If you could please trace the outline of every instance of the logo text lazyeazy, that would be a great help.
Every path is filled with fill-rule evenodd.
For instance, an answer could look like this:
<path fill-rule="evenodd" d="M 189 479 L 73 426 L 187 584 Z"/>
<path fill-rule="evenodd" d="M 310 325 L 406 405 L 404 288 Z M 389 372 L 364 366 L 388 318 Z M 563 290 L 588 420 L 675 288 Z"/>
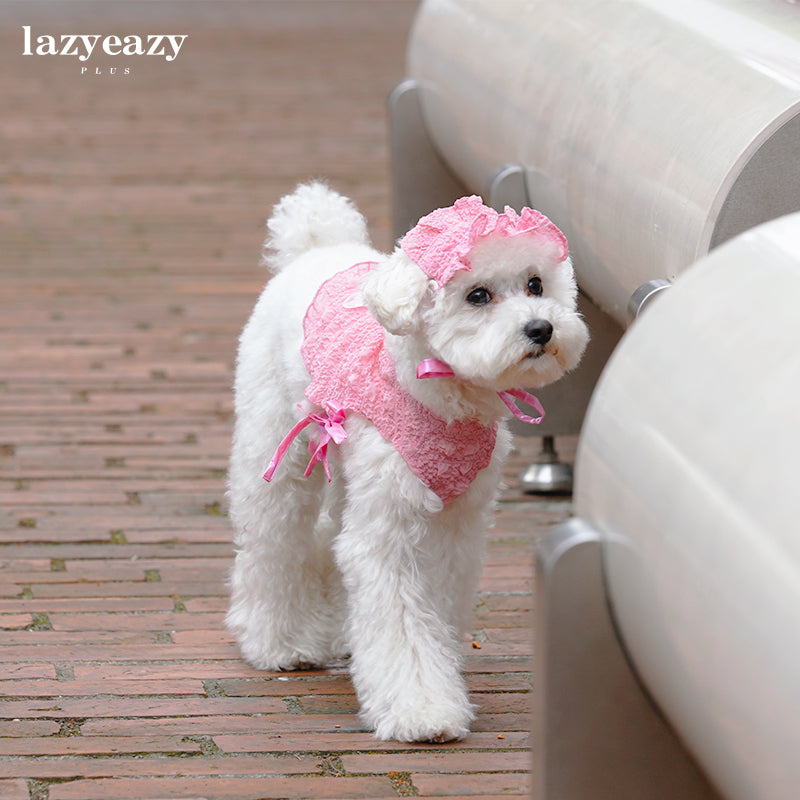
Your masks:
<path fill-rule="evenodd" d="M 34 37 L 30 26 L 22 26 L 23 34 L 23 55 L 56 55 L 77 57 L 79 61 L 84 62 L 90 59 L 94 52 L 102 52 L 111 56 L 161 56 L 167 61 L 175 61 L 188 35 L 184 34 L 149 34 L 142 36 L 137 35 L 65 34 L 56 35 L 44 34 Z"/>

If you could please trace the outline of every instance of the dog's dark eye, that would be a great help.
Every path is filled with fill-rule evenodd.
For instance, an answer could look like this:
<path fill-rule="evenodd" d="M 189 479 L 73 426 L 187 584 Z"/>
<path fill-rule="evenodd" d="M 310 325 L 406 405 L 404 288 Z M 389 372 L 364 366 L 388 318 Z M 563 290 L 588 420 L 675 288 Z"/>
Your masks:
<path fill-rule="evenodd" d="M 543 292 L 543 288 L 541 279 L 537 276 L 533 276 L 528 282 L 527 287 L 529 293 L 534 296 L 541 296 Z"/>
<path fill-rule="evenodd" d="M 467 302 L 476 306 L 482 306 L 490 302 L 492 298 L 491 292 L 483 287 L 479 287 L 470 291 L 466 298 Z"/>

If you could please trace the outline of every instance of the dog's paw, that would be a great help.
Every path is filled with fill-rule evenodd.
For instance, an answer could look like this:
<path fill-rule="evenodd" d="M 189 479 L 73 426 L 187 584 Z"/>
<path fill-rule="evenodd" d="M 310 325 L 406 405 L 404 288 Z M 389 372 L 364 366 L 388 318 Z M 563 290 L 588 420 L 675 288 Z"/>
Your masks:
<path fill-rule="evenodd" d="M 308 671 L 322 669 L 326 666 L 322 663 L 317 663 L 307 660 L 299 660 L 288 664 L 284 664 L 279 667 L 279 671 L 289 672 L 298 671 Z"/>
<path fill-rule="evenodd" d="M 467 726 L 466 728 L 455 730 L 448 730 L 440 731 L 433 735 L 426 736 L 426 738 L 415 739 L 414 741 L 436 744 L 440 744 L 455 741 L 463 740 L 469 734 L 470 730 Z"/>
<path fill-rule="evenodd" d="M 397 721 L 393 723 L 383 724 L 375 728 L 375 736 L 379 739 L 405 742 L 444 743 L 463 739 L 470 733 L 468 725 L 425 722 L 427 723 L 409 723 L 405 721 Z"/>
<path fill-rule="evenodd" d="M 446 709 L 426 708 L 401 714 L 387 713 L 373 725 L 375 737 L 384 740 L 393 740 L 405 742 L 419 742 L 442 743 L 464 739 L 470 732 L 470 724 L 475 715 L 470 704 L 464 707 Z"/>
<path fill-rule="evenodd" d="M 245 643 L 240 643 L 240 648 L 245 661 L 255 668 L 263 671 L 272 672 L 305 671 L 324 668 L 328 661 L 327 655 L 320 657 L 313 657 L 306 653 L 301 653 L 291 650 L 268 650 L 262 647 L 252 647 Z"/>

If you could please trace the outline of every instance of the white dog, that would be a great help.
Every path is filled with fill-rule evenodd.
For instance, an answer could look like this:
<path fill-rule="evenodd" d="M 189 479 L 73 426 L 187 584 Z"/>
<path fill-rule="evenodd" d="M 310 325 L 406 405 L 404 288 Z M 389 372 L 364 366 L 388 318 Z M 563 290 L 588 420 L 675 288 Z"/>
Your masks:
<path fill-rule="evenodd" d="M 511 437 L 503 422 L 511 410 L 523 419 L 513 400 L 538 401 L 518 388 L 548 384 L 578 364 L 589 335 L 576 309 L 576 288 L 563 234 L 544 216 L 532 210 L 495 212 L 473 196 L 426 216 L 388 257 L 370 247 L 364 218 L 346 198 L 314 182 L 282 199 L 269 222 L 265 258 L 273 274 L 241 336 L 235 391 L 236 423 L 230 467 L 230 509 L 237 549 L 227 623 L 248 662 L 263 670 L 303 669 L 351 655 L 351 672 L 364 721 L 381 739 L 444 741 L 465 737 L 474 714 L 460 669 L 461 636 L 470 620 L 483 556 L 483 538 L 490 521 Z"/>

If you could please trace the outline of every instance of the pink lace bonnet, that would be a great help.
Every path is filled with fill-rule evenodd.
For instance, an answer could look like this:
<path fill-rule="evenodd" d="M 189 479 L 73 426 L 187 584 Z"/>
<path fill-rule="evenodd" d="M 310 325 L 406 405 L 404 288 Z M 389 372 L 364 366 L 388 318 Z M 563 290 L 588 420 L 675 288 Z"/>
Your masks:
<path fill-rule="evenodd" d="M 474 244 L 479 240 L 495 233 L 509 237 L 521 235 L 536 236 L 546 247 L 546 255 L 557 263 L 567 259 L 568 247 L 566 237 L 544 214 L 524 206 L 519 215 L 508 205 L 502 214 L 484 205 L 480 197 L 474 195 L 457 200 L 453 206 L 436 210 L 421 219 L 400 241 L 401 249 L 431 278 L 437 281 L 439 286 L 444 286 L 457 271 L 470 269 L 469 254 Z"/>

